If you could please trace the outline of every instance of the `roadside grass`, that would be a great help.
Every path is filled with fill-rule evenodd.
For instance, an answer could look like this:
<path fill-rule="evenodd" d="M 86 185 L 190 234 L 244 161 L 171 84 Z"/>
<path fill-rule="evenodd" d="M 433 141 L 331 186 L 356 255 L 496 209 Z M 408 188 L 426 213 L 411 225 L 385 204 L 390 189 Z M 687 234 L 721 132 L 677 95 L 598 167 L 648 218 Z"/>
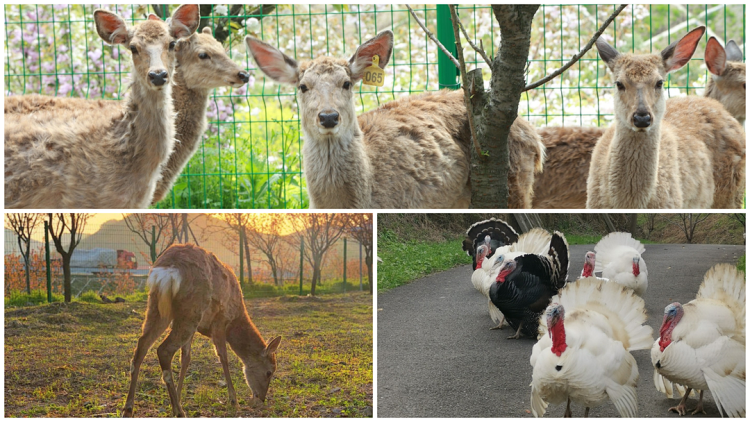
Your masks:
<path fill-rule="evenodd" d="M 358 292 L 314 297 L 287 296 L 246 301 L 248 312 L 266 340 L 281 334 L 282 340 L 278 355 L 278 368 L 271 385 L 265 407 L 256 409 L 250 407 L 251 392 L 242 375 L 240 360 L 229 352 L 230 370 L 240 406 L 239 412 L 227 405 L 227 392 L 221 368 L 209 339 L 197 334 L 193 342 L 191 363 L 185 382 L 182 403 L 189 417 L 372 417 L 373 390 L 372 295 Z M 127 394 L 130 360 L 139 336 L 146 305 L 145 301 L 108 304 L 77 302 L 67 304 L 59 302 L 38 306 L 5 309 L 5 417 L 86 417 L 119 416 Z M 141 417 L 170 417 L 171 407 L 156 356 L 156 347 L 152 347 L 142 365 L 135 404 L 135 415 Z M 179 357 L 175 355 L 173 366 L 176 379 L 179 369 Z"/>
<path fill-rule="evenodd" d="M 745 257 L 744 255 L 739 258 L 737 265 L 738 270 L 743 271 L 741 272 L 746 272 L 746 255 Z"/>

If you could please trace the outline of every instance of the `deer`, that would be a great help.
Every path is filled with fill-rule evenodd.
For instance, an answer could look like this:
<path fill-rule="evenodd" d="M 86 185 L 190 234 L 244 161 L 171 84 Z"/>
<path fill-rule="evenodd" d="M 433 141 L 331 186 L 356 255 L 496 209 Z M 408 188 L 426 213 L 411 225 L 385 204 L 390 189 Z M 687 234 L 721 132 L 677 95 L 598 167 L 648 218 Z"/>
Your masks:
<path fill-rule="evenodd" d="M 546 127 L 538 130 L 548 153 L 543 172 L 535 177 L 533 209 L 550 209 L 554 208 L 567 209 L 586 207 L 586 184 L 592 152 L 597 140 L 604 134 L 605 128 L 595 127 Z M 705 52 L 705 63 L 711 75 L 704 91 L 703 96 L 718 100 L 736 120 L 744 127 L 745 115 L 745 65 L 742 61 L 742 52 L 733 40 L 727 42 L 726 52 L 715 37 L 711 37 L 708 41 Z"/>
<path fill-rule="evenodd" d="M 157 259 L 148 276 L 149 293 L 146 313 L 141 334 L 131 362 L 129 391 L 123 411 L 123 417 L 132 417 L 139 370 L 148 350 L 171 324 L 171 331 L 157 349 L 158 362 L 162 370 L 162 379 L 168 392 L 173 416 L 184 417 L 185 413 L 180 402 L 183 383 L 191 358 L 191 344 L 196 331 L 212 340 L 226 379 L 229 401 L 235 410 L 239 408 L 228 365 L 227 342 L 242 363 L 245 379 L 253 394 L 253 405 L 264 403 L 274 374 L 277 368 L 276 353 L 281 341 L 280 335 L 266 343 L 257 328 L 248 315 L 238 280 L 230 267 L 220 261 L 213 253 L 193 244 L 179 244 L 171 246 Z M 178 382 L 175 387 L 172 370 L 172 361 L 177 350 L 181 350 L 181 364 Z"/>
<path fill-rule="evenodd" d="M 174 146 L 174 114 L 171 91 L 176 39 L 188 37 L 197 29 L 200 19 L 198 5 L 182 5 L 174 11 L 169 25 L 151 13 L 147 19 L 133 27 L 128 26 L 123 18 L 104 10 L 95 10 L 94 17 L 97 33 L 107 44 L 126 46 L 132 53 L 133 67 L 129 97 L 118 107 L 102 107 L 105 101 L 31 95 L 13 101 L 29 103 L 24 108 L 37 108 L 31 113 L 9 113 L 5 113 L 5 208 L 145 208 L 150 204 L 156 184 Z"/>
<path fill-rule="evenodd" d="M 277 83 L 297 86 L 302 131 L 304 135 L 303 162 L 311 208 L 466 208 L 471 204 L 470 165 L 469 145 L 471 137 L 462 90 L 446 90 L 401 98 L 357 117 L 354 101 L 355 93 L 354 87 L 363 77 L 366 68 L 373 66 L 373 57 L 378 55 L 378 66 L 384 70 L 390 59 L 393 47 L 393 32 L 385 30 L 360 45 L 349 60 L 324 56 L 300 64 L 270 44 L 250 36 L 245 39 L 248 50 L 262 72 Z M 532 125 L 518 117 L 512 126 L 509 141 L 511 168 L 509 179 L 509 207 L 530 208 L 534 174 L 542 170 L 545 149 Z"/>
<path fill-rule="evenodd" d="M 727 110 L 738 120 L 743 127 L 745 122 L 746 96 L 745 80 L 746 76 L 745 63 L 742 63 L 743 55 L 737 44 L 732 40 L 728 41 L 725 49 L 713 35 L 708 41 L 704 55 L 705 63 L 711 75 L 708 81 L 704 94 L 707 98 L 712 98 L 722 103 Z"/>
<path fill-rule="evenodd" d="M 596 43 L 599 54 L 613 74 L 616 88 L 614 95 L 615 122 L 599 139 L 593 151 L 587 184 L 587 208 L 737 208 L 741 206 L 745 168 L 745 137 L 743 128 L 718 101 L 710 98 L 693 96 L 672 98 L 667 101 L 663 85 L 667 74 L 682 67 L 689 61 L 705 31 L 704 26 L 692 30 L 658 54 L 622 54 L 599 37 Z"/>

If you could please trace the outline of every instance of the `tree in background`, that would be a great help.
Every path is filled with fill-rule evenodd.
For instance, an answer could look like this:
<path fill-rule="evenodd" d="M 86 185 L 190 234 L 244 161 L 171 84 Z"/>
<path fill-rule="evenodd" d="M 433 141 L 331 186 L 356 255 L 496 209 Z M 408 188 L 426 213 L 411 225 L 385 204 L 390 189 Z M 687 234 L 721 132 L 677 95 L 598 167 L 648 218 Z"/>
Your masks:
<path fill-rule="evenodd" d="M 688 214 L 676 214 L 676 218 L 668 217 L 669 221 L 674 224 L 681 228 L 686 237 L 687 243 L 691 244 L 694 236 L 696 227 L 702 222 L 706 220 L 711 214 L 694 214 L 690 213 Z"/>
<path fill-rule="evenodd" d="M 71 280 L 71 273 L 70 262 L 73 252 L 80 242 L 88 220 L 91 215 L 86 213 L 49 213 L 47 216 L 49 227 L 49 233 L 52 238 L 57 251 L 62 256 L 62 262 L 64 278 L 64 298 L 65 302 L 70 302 L 72 297 Z M 63 246 L 64 236 L 68 235 L 67 248 Z"/>
<path fill-rule="evenodd" d="M 265 255 L 273 276 L 274 284 L 278 286 L 283 284 L 280 278 L 278 257 L 281 253 L 282 241 L 282 229 L 286 219 L 283 214 L 271 213 L 266 214 L 247 214 L 241 215 L 246 219 L 246 223 L 243 227 L 245 230 L 246 247 L 250 245 L 259 250 Z"/>
<path fill-rule="evenodd" d="M 350 214 L 320 213 L 312 213 L 287 214 L 291 223 L 296 232 L 292 234 L 293 244 L 298 248 L 304 240 L 304 257 L 313 267 L 312 285 L 310 294 L 314 296 L 316 286 L 320 281 L 322 263 L 325 254 L 345 232 L 349 225 Z"/>
<path fill-rule="evenodd" d="M 27 293 L 30 294 L 30 272 L 29 263 L 31 243 L 31 236 L 35 229 L 42 223 L 43 219 L 40 214 L 32 213 L 10 213 L 6 215 L 6 226 L 13 230 L 16 234 L 20 252 L 24 260 L 24 263 Z"/>
<path fill-rule="evenodd" d="M 347 229 L 347 234 L 361 244 L 365 252 L 365 262 L 367 266 L 368 272 L 369 291 L 372 295 L 373 289 L 373 273 L 372 262 L 373 240 L 373 214 L 366 214 L 351 214 L 349 220 L 349 225 Z"/>
<path fill-rule="evenodd" d="M 191 235 L 196 245 L 198 242 L 190 227 L 190 223 L 200 216 L 200 214 L 190 214 L 193 218 L 189 219 L 188 214 L 164 213 L 135 213 L 123 215 L 126 226 L 142 240 L 149 248 L 151 252 L 151 257 L 145 257 L 151 264 L 170 246 L 178 241 L 183 243 L 189 241 Z"/>
<path fill-rule="evenodd" d="M 240 237 L 241 236 L 248 240 L 248 227 L 251 214 L 247 213 L 223 213 L 213 215 L 218 217 L 216 220 L 223 222 L 217 226 L 212 224 L 205 229 L 211 235 L 218 233 L 223 233 L 222 241 L 225 247 L 231 251 L 237 251 Z M 251 254 L 250 248 L 246 239 L 243 245 L 249 285 L 253 285 L 253 276 Z M 240 273 L 240 280 L 244 276 Z"/>

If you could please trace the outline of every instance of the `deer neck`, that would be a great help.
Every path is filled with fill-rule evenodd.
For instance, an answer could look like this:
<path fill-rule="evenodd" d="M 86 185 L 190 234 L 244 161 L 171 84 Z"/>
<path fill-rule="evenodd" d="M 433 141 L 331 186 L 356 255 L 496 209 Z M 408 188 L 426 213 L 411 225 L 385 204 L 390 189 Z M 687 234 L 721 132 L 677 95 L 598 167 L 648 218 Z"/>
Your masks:
<path fill-rule="evenodd" d="M 321 208 L 366 208 L 377 205 L 371 204 L 372 182 L 371 167 L 366 153 L 362 132 L 356 123 L 348 131 L 343 128 L 337 134 L 325 136 L 320 134 L 305 132 L 306 141 L 303 147 L 304 168 L 308 190 L 312 207 Z"/>
<path fill-rule="evenodd" d="M 266 343 L 257 328 L 250 319 L 245 310 L 227 326 L 227 341 L 232 349 L 242 361 L 246 364 L 249 359 L 255 359 L 266 349 Z"/>
<path fill-rule="evenodd" d="M 618 208 L 646 208 L 655 191 L 658 180 L 659 156 L 661 137 L 661 122 L 656 120 L 648 131 L 634 131 L 629 124 L 624 124 L 618 121 L 616 124 L 610 151 L 610 188 L 614 205 Z"/>

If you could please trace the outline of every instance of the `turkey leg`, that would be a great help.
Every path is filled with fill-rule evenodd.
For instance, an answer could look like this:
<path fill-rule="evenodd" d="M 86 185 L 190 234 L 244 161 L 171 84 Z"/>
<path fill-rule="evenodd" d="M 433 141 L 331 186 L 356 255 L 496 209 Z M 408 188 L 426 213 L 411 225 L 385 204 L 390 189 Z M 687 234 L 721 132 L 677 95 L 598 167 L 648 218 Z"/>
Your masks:
<path fill-rule="evenodd" d="M 669 408 L 669 411 L 673 411 L 677 412 L 680 416 L 682 416 L 686 414 L 686 406 L 685 406 L 687 398 L 692 390 L 692 388 L 688 387 L 684 396 L 678 405 L 678 406 L 673 407 Z"/>
<path fill-rule="evenodd" d="M 520 338 L 520 334 L 523 324 L 521 321 L 515 335 L 508 337 L 508 339 L 518 339 Z"/>

